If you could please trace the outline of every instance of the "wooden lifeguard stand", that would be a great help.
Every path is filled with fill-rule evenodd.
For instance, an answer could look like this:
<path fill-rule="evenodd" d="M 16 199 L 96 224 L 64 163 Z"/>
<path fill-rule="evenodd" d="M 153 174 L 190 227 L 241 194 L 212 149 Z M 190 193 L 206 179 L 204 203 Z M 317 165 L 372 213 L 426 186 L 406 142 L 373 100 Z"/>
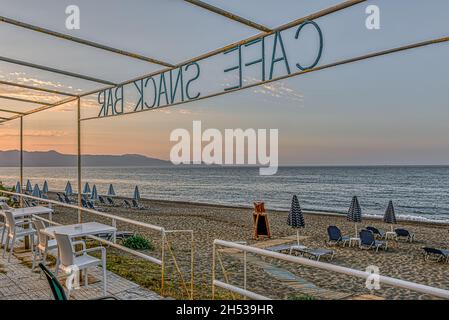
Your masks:
<path fill-rule="evenodd" d="M 257 202 L 254 202 L 253 223 L 254 235 L 254 239 L 258 240 L 266 238 L 271 238 L 270 225 L 269 226 L 268 216 L 266 212 L 265 211 L 264 202 L 259 201 L 255 201 Z"/>

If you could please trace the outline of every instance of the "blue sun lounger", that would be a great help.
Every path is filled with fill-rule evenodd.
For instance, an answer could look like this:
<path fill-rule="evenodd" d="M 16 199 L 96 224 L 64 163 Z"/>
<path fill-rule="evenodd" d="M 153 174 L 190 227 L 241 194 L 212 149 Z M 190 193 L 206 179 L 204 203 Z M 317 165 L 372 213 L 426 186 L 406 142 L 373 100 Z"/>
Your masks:
<path fill-rule="evenodd" d="M 343 246 L 344 247 L 346 243 L 350 241 L 350 237 L 346 236 L 342 236 L 341 232 L 339 228 L 335 226 L 330 226 L 327 228 L 328 236 L 328 244 L 333 244 L 337 245 L 338 244 L 342 244 Z"/>
<path fill-rule="evenodd" d="M 449 262 L 449 250 L 433 248 L 427 247 L 425 247 L 423 248 L 424 252 L 424 258 L 425 260 L 429 260 L 431 257 L 435 257 L 436 259 L 435 261 L 437 262 L 442 261 Z"/>
<path fill-rule="evenodd" d="M 379 249 L 380 248 L 384 248 L 382 249 L 387 250 L 387 243 L 388 242 L 384 241 L 375 240 L 374 234 L 371 230 L 364 229 L 360 231 L 360 248 L 375 249 L 377 253 Z"/>

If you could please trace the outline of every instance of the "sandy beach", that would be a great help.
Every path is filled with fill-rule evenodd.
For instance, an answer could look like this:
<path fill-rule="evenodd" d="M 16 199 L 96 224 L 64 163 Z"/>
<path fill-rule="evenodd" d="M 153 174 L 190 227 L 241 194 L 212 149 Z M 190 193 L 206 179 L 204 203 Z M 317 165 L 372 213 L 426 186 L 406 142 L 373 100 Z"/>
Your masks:
<path fill-rule="evenodd" d="M 154 200 L 141 200 L 144 210 L 105 206 L 99 206 L 102 211 L 171 229 L 188 229 L 194 231 L 195 241 L 195 298 L 210 299 L 211 291 L 212 244 L 214 239 L 245 242 L 259 247 L 266 247 L 272 244 L 295 242 L 296 232 L 286 224 L 287 212 L 267 210 L 272 234 L 272 239 L 257 241 L 253 239 L 252 209 L 223 206 Z M 337 225 L 345 235 L 353 236 L 355 232 L 353 223 L 346 221 L 346 216 L 305 213 L 306 228 L 300 230 L 301 243 L 311 248 L 327 248 L 335 251 L 335 258 L 329 263 L 362 270 L 371 265 L 378 266 L 380 274 L 446 289 L 449 289 L 449 281 L 447 277 L 448 263 L 424 261 L 422 247 L 429 246 L 440 248 L 448 248 L 449 238 L 448 225 L 408 221 L 401 221 L 396 225 L 406 228 L 415 234 L 417 240 L 412 243 L 391 240 L 387 251 L 362 250 L 357 247 L 328 246 L 326 229 L 330 225 Z M 310 298 L 317 299 L 356 298 L 362 295 L 369 295 L 387 299 L 432 299 L 432 297 L 403 289 L 383 286 L 378 290 L 371 291 L 366 288 L 364 279 L 333 273 L 280 261 L 248 255 L 248 289 L 278 299 L 299 299 Z M 243 254 L 224 249 L 219 254 L 226 271 L 226 276 L 230 283 L 243 286 Z M 173 234 L 168 237 L 177 261 L 184 274 L 184 278 L 189 282 L 190 258 L 190 245 L 188 235 Z M 150 240 L 155 247 L 149 254 L 160 258 L 160 235 L 155 232 L 119 223 L 117 229 L 136 231 Z M 76 210 L 55 206 L 54 220 L 63 223 L 75 223 L 77 215 Z M 148 265 L 148 273 L 144 285 L 154 290 L 160 277 L 159 269 Z M 168 257 L 167 282 L 173 281 L 172 287 L 180 286 L 179 277 L 175 271 L 173 260 Z M 358 228 L 369 225 L 388 230 L 392 227 L 377 219 L 364 219 Z M 109 249 L 110 254 L 118 255 L 113 260 L 119 262 L 121 256 L 126 256 L 129 264 L 139 259 L 116 250 Z M 110 220 L 84 213 L 84 221 L 101 221 L 110 224 Z M 285 275 L 295 279 L 288 281 L 273 275 L 272 268 Z M 237 298 L 221 290 L 217 290 L 217 296 L 224 298 Z M 125 273 L 118 268 L 121 273 L 137 281 L 130 269 Z M 182 288 L 177 292 L 173 290 L 172 295 L 178 298 L 183 296 Z M 218 265 L 217 277 L 224 281 L 224 275 Z M 146 268 L 144 264 L 137 267 L 137 263 L 135 268 Z M 121 203 L 122 199 L 116 199 L 116 203 Z M 314 288 L 310 294 L 310 287 Z"/>

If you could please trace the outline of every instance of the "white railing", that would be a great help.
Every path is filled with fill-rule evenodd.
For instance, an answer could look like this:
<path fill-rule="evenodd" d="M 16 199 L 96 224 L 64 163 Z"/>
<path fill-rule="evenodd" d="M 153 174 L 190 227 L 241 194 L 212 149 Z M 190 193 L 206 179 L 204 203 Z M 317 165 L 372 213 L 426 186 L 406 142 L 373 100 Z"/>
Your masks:
<path fill-rule="evenodd" d="M 147 223 L 126 218 L 111 214 L 90 209 L 49 199 L 44 199 L 21 193 L 0 190 L 1 193 L 11 196 L 21 197 L 46 203 L 65 207 L 88 213 L 106 218 L 111 219 L 111 225 L 116 227 L 118 221 L 151 230 L 161 233 L 161 259 L 143 253 L 129 248 L 116 243 L 114 233 L 112 241 L 93 236 L 88 237 L 110 246 L 133 255 L 160 266 L 161 268 L 161 296 L 164 292 L 164 285 L 166 261 L 166 246 L 172 258 L 176 269 L 182 281 L 183 286 L 189 296 L 189 298 L 193 300 L 194 294 L 194 235 L 193 230 L 167 230 L 163 227 Z M 173 234 L 176 233 L 186 233 L 190 234 L 190 252 L 191 256 L 190 275 L 190 290 L 188 289 L 176 258 L 175 255 L 167 238 L 167 234 Z M 61 225 L 53 221 L 51 214 L 48 220 L 39 216 L 34 216 L 34 218 L 45 221 L 48 223 L 55 225 Z"/>
<path fill-rule="evenodd" d="M 269 298 L 247 290 L 246 287 L 246 254 L 251 253 L 257 255 L 268 257 L 319 269 L 357 277 L 367 279 L 374 274 L 367 272 L 327 263 L 311 260 L 306 258 L 289 255 L 249 246 L 233 242 L 216 239 L 213 244 L 212 280 L 212 300 L 215 296 L 215 287 L 219 287 L 252 299 L 269 299 Z M 216 266 L 217 246 L 235 249 L 244 252 L 244 288 L 239 287 L 222 281 L 215 279 L 216 271 Z M 410 290 L 446 299 L 449 299 L 449 290 L 442 289 L 403 280 L 385 276 L 378 275 L 379 283 L 391 286 Z M 222 264 L 222 269 L 224 268 Z"/>

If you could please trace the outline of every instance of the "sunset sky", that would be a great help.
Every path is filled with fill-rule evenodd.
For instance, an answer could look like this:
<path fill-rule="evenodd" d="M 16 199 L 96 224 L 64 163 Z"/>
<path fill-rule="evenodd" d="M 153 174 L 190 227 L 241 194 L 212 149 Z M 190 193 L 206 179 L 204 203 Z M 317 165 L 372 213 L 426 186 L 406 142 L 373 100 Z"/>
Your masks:
<path fill-rule="evenodd" d="M 119 117 L 82 122 L 82 152 L 86 154 L 114 154 L 137 153 L 168 160 L 172 144 L 169 140 L 170 132 L 177 128 L 191 129 L 193 120 L 201 120 L 204 128 L 275 128 L 279 129 L 279 160 L 281 164 L 313 165 L 330 164 L 448 164 L 449 154 L 449 58 L 449 44 L 445 43 L 355 63 L 292 78 L 205 100 L 147 112 Z M 108 0 L 94 1 L 64 0 L 24 1 L 0 0 L 3 16 L 162 60 L 174 64 L 258 33 L 258 31 L 179 0 L 138 0 L 130 1 Z M 360 4 L 344 11 L 316 20 L 323 32 L 324 47 L 320 65 L 368 53 L 449 35 L 449 1 L 445 0 L 378 0 Z M 0 23 L 0 56 L 31 62 L 117 82 L 143 75 L 162 68 L 156 65 L 72 43 Z M 63 153 L 76 153 L 76 105 L 71 103 L 24 118 L 24 149 L 32 151 L 56 150 Z M 336 0 L 271 0 L 207 0 L 212 4 L 272 28 L 340 2 Z M 103 85 L 6 63 L 0 61 L 0 80 L 39 86 L 77 93 L 99 88 Z M 236 81 L 234 75 L 222 71 L 235 63 L 231 56 L 220 54 L 200 63 L 202 74 L 194 88 L 204 94 L 222 90 Z M 310 62 L 316 47 L 316 37 L 308 30 L 301 42 L 293 40 L 295 28 L 282 34 L 290 61 Z M 18 120 L 0 125 L 0 150 L 19 149 Z M 64 97 L 0 85 L 0 94 L 52 102 Z M 65 25 L 65 8 L 73 3 L 79 6 L 81 15 L 81 30 L 66 30 Z M 381 30 L 368 30 L 365 26 L 365 8 L 371 4 L 379 5 L 381 12 Z M 82 116 L 96 115 L 99 110 L 95 95 L 82 100 Z M 0 108 L 28 110 L 39 105 L 0 99 Z M 248 70 L 243 80 L 250 84 L 258 74 Z M 247 51 L 246 62 L 256 58 L 255 52 Z M 267 39 L 267 59 L 271 58 L 270 40 Z M 132 106 L 136 99 L 131 94 L 127 100 Z M 280 66 L 276 71 L 279 75 L 283 72 Z M 8 116 L 0 111 L 0 117 Z"/>

